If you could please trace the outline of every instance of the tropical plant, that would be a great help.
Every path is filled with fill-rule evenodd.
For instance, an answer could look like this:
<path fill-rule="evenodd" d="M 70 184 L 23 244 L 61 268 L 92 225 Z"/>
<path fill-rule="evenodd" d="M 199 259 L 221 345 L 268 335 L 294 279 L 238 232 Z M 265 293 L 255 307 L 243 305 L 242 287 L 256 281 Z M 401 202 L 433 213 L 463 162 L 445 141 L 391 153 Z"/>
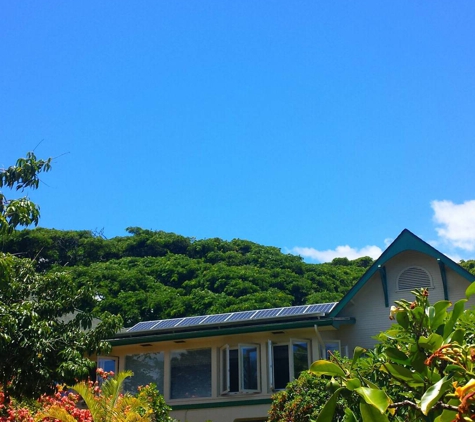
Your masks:
<path fill-rule="evenodd" d="M 378 335 L 379 343 L 372 352 L 356 347 L 352 362 L 347 364 L 336 357 L 331 360 L 321 360 L 313 363 L 310 370 L 313 374 L 330 377 L 333 393 L 323 407 L 316 420 L 320 422 L 333 420 L 338 400 L 343 399 L 347 402 L 344 421 L 385 422 L 390 420 L 401 421 L 429 421 L 434 422 L 471 421 L 475 412 L 475 346 L 473 342 L 473 311 L 464 310 L 466 299 L 458 300 L 449 311 L 452 304 L 445 300 L 430 305 L 426 288 L 412 292 L 416 298 L 412 303 L 405 300 L 396 301 L 390 312 L 390 318 L 398 321 L 390 329 Z M 466 290 L 467 299 L 475 292 L 475 282 Z M 352 405 L 356 399 L 358 406 Z"/>
<path fill-rule="evenodd" d="M 117 413 L 122 412 L 118 420 L 136 421 L 167 422 L 177 422 L 168 415 L 171 409 L 166 403 L 164 399 L 154 384 L 139 387 L 139 392 L 133 395 L 116 394 L 122 383 L 122 379 L 130 374 L 119 375 L 112 380 L 112 373 L 105 372 L 101 369 L 97 369 L 99 381 L 94 382 L 90 381 L 79 383 L 75 386 L 84 393 L 91 405 L 91 410 L 80 395 L 72 389 L 65 388 L 58 384 L 55 394 L 43 395 L 37 400 L 14 400 L 5 408 L 3 393 L 0 392 L 0 422 L 33 422 L 54 416 L 57 421 L 84 422 L 93 422 L 99 420 L 104 421 L 103 413 L 110 412 L 110 422 L 117 420 Z M 109 411 L 108 407 L 113 407 L 112 412 Z M 112 397 L 116 397 L 114 405 Z M 131 407 L 123 407 L 130 403 Z"/>
<path fill-rule="evenodd" d="M 98 374 L 103 376 L 104 380 L 100 386 L 96 383 L 88 382 L 83 381 L 72 386 L 71 389 L 77 392 L 81 397 L 90 413 L 93 422 L 135 422 L 150 421 L 152 417 L 153 411 L 146 397 L 142 395 L 133 396 L 129 394 L 122 394 L 122 386 L 125 379 L 133 375 L 131 371 L 123 371 L 114 376 L 108 376 L 108 373 L 100 372 Z M 64 422 L 77 422 L 75 418 L 63 406 L 53 405 L 48 409 L 36 415 L 36 420 L 41 420 L 45 418 L 52 418 Z"/>

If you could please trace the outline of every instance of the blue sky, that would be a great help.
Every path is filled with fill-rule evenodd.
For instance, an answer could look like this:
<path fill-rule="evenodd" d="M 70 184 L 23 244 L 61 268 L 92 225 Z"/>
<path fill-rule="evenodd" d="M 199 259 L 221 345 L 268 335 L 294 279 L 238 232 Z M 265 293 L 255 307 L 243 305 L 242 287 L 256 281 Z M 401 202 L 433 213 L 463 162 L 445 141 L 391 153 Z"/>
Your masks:
<path fill-rule="evenodd" d="M 475 167 L 475 2 L 409 1 L 392 2 L 268 1 L 92 1 L 69 2 L 45 1 L 4 2 L 1 13 L 0 38 L 0 166 L 8 166 L 35 146 L 37 157 L 58 157 L 40 190 L 29 195 L 42 206 L 41 226 L 62 229 L 103 230 L 107 238 L 124 234 L 128 226 L 167 231 L 198 238 L 246 239 L 304 255 L 311 262 L 331 259 L 341 253 L 351 258 L 368 253 L 375 256 L 406 227 L 454 258 L 475 258 Z"/>

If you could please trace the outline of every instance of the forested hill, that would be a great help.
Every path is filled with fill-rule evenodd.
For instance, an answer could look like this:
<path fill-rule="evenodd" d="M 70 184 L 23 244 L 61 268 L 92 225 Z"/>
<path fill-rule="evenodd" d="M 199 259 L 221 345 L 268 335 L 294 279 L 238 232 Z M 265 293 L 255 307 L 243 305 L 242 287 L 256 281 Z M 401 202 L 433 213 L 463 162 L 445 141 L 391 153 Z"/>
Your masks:
<path fill-rule="evenodd" d="M 106 239 L 89 231 L 63 231 L 39 228 L 32 230 L 21 230 L 0 240 L 3 251 L 34 259 L 37 263 L 38 271 L 46 272 L 59 270 L 69 272 L 80 287 L 87 280 L 91 280 L 96 290 L 97 310 L 121 314 L 127 327 L 139 321 L 245 310 L 338 301 L 374 261 L 369 256 L 351 261 L 345 258 L 334 259 L 331 263 L 317 264 L 305 263 L 300 257 L 282 253 L 278 248 L 260 245 L 249 241 L 237 239 L 226 241 L 216 238 L 199 240 L 161 231 L 154 231 L 132 228 L 127 229 L 129 236 Z"/>

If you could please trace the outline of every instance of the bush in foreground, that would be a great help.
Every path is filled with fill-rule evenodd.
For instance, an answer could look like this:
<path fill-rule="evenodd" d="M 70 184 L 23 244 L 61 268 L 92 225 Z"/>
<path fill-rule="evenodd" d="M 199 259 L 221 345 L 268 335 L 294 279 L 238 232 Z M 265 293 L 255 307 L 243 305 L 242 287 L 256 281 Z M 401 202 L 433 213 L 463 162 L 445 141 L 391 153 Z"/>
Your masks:
<path fill-rule="evenodd" d="M 0 392 L 0 422 L 37 422 L 45 419 L 66 422 L 123 422 L 127 421 L 142 422 L 171 422 L 175 421 L 169 416 L 170 409 L 166 404 L 155 385 L 151 384 L 140 388 L 138 394 L 121 393 L 123 381 L 133 373 L 129 372 L 121 372 L 116 376 L 98 369 L 98 374 L 101 379 L 102 383 L 89 381 L 77 383 L 69 391 L 59 387 L 57 392 L 52 395 L 43 395 L 39 400 L 19 403 L 13 401 L 6 405 L 3 394 Z"/>

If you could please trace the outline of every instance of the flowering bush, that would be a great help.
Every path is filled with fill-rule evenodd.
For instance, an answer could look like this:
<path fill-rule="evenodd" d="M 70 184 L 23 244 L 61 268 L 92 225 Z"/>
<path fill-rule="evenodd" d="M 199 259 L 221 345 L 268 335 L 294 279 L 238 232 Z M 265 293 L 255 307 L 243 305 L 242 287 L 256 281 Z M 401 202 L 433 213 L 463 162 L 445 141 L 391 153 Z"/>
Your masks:
<path fill-rule="evenodd" d="M 171 422 L 176 421 L 168 415 L 171 409 L 166 403 L 163 397 L 159 392 L 156 385 L 153 383 L 139 388 L 138 397 L 141 401 L 146 401 L 152 411 L 153 417 L 153 422 Z"/>
<path fill-rule="evenodd" d="M 154 384 L 140 388 L 138 394 L 134 396 L 130 394 L 121 394 L 122 382 L 133 373 L 129 372 L 122 372 L 115 376 L 113 372 L 106 372 L 101 369 L 97 369 L 98 381 L 89 381 L 76 384 L 71 390 L 58 386 L 55 394 L 42 396 L 36 401 L 18 403 L 12 400 L 7 406 L 4 399 L 3 393 L 0 393 L 0 422 L 37 422 L 45 418 L 68 422 L 121 422 L 126 420 L 164 422 L 174 422 L 168 415 L 170 410 Z"/>
<path fill-rule="evenodd" d="M 44 395 L 36 401 L 18 403 L 13 400 L 9 406 L 5 406 L 3 393 L 0 393 L 0 422 L 34 422 L 36 419 L 36 415 L 40 412 L 49 410 L 51 407 L 56 406 L 64 408 L 77 422 L 92 422 L 92 418 L 89 410 L 84 408 L 78 407 L 78 403 L 80 399 L 79 395 L 64 391 L 59 386 L 57 392 L 52 395 Z"/>

